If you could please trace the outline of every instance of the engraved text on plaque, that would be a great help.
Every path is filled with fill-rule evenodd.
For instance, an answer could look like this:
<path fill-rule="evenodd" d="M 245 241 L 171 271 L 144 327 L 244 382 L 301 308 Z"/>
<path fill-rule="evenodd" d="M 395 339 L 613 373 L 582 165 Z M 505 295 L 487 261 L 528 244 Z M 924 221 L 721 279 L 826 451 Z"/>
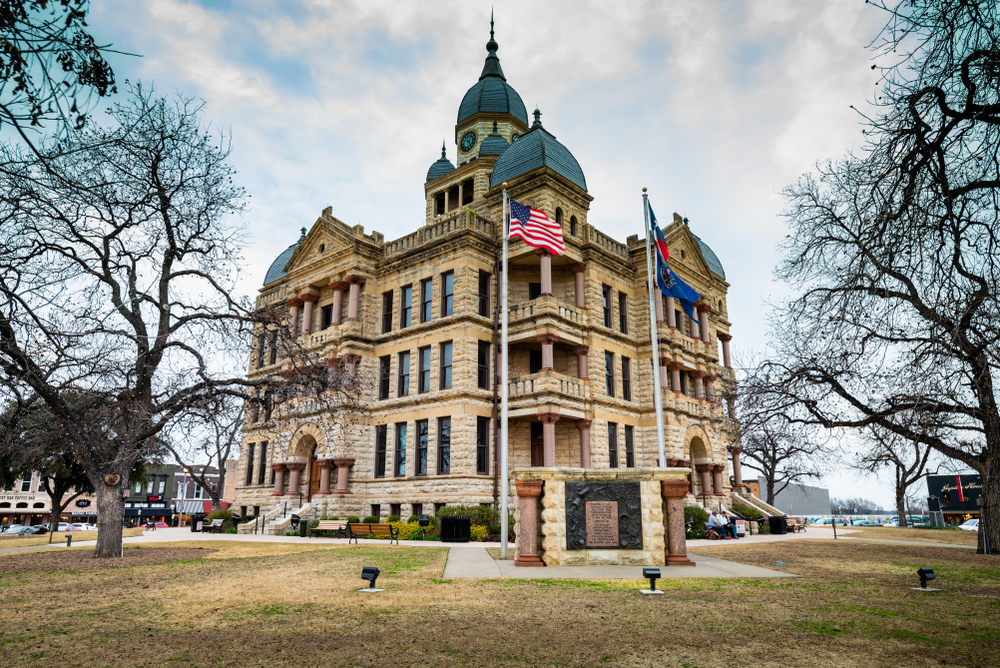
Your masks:
<path fill-rule="evenodd" d="M 600 547 L 617 548 L 619 544 L 619 532 L 618 503 L 614 501 L 587 501 L 585 505 L 586 511 L 586 528 L 587 534 L 586 543 L 588 547 Z"/>

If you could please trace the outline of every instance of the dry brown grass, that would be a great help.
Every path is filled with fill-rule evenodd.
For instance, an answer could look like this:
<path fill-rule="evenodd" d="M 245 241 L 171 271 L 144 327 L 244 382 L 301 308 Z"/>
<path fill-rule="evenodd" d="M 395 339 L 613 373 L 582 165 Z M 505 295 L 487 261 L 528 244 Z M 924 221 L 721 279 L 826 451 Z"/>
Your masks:
<path fill-rule="evenodd" d="M 19 547 L 49 544 L 49 534 L 37 535 L 21 538 L 8 538 L 0 539 L 0 549 L 12 547 Z M 66 543 L 65 535 L 72 534 L 73 538 L 73 544 L 89 541 L 95 541 L 97 538 L 98 530 L 91 530 L 89 531 L 57 532 L 52 538 L 52 544 Z M 139 528 L 124 529 L 124 537 L 142 536 L 143 530 Z"/>
<path fill-rule="evenodd" d="M 166 548 L 190 547 L 222 548 L 207 559 L 82 573 L 20 574 L 1 577 L 5 616 L 18 622 L 0 627 L 0 663 L 6 667 L 64 665 L 99 666 L 441 666 L 664 666 L 698 668 L 742 666 L 892 666 L 991 666 L 1000 641 L 995 621 L 1000 610 L 1000 557 L 982 557 L 965 550 L 843 541 L 804 540 L 764 544 L 698 548 L 696 552 L 764 566 L 783 559 L 800 579 L 660 581 L 667 594 L 656 598 L 639 596 L 640 581 L 512 580 L 440 580 L 446 549 L 373 545 L 302 546 L 217 541 L 160 545 Z M 914 570 L 923 564 L 936 568 L 945 592 L 931 595 L 909 591 L 917 581 Z M 360 594 L 360 569 L 375 564 L 384 570 L 377 585 L 388 590 L 376 595 Z"/>
<path fill-rule="evenodd" d="M 977 542 L 977 532 L 954 529 L 925 529 L 890 527 L 852 527 L 848 530 L 853 532 L 844 536 L 880 539 L 901 540 L 975 546 Z M 829 535 L 832 539 L 832 530 L 828 530 Z"/>

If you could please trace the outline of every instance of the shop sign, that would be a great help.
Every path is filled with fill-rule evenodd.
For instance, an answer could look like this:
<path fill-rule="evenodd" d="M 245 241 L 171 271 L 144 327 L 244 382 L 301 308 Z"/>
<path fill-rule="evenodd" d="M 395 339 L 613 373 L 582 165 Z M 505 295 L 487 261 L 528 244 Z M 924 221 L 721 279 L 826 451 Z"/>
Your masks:
<path fill-rule="evenodd" d="M 78 499 L 75 503 L 76 507 L 81 508 L 87 508 L 91 506 L 91 500 L 87 499 Z"/>

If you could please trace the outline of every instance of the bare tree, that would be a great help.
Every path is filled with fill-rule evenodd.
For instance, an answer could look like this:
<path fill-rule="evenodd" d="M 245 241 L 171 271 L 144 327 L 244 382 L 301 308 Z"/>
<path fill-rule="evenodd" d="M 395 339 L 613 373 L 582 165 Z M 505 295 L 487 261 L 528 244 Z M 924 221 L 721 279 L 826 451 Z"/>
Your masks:
<path fill-rule="evenodd" d="M 95 489 L 101 524 L 114 526 L 123 519 L 123 494 L 130 472 L 166 426 L 182 412 L 211 404 L 220 394 L 244 395 L 248 380 L 218 369 L 242 369 L 243 362 L 225 355 L 241 356 L 248 347 L 250 320 L 246 305 L 230 296 L 239 272 L 239 248 L 243 233 L 236 216 L 244 210 L 244 190 L 234 185 L 227 138 L 200 125 L 201 105 L 185 98 L 162 99 L 138 86 L 130 87 L 128 100 L 112 108 L 108 127 L 91 126 L 43 149 L 45 166 L 15 147 L 3 146 L 0 158 L 9 168 L 0 177 L 0 390 L 4 399 L 24 408 L 43 400 L 60 421 Z M 115 425 L 115 439 L 106 439 L 88 413 L 79 411 L 62 396 L 71 387 L 102 398 L 103 423 Z M 99 532 L 95 557 L 117 557 L 121 548 L 119 532 Z"/>
<path fill-rule="evenodd" d="M 176 423 L 169 428 L 170 436 L 164 439 L 165 446 L 175 460 L 200 487 L 206 491 L 212 500 L 214 510 L 220 509 L 226 483 L 226 463 L 234 451 L 238 453 L 243 422 L 242 408 L 235 398 L 229 395 L 221 395 L 204 405 L 196 407 L 179 415 Z"/>
<path fill-rule="evenodd" d="M 817 172 L 785 190 L 791 231 L 784 245 L 785 259 L 777 274 L 802 295 L 777 308 L 774 342 L 777 352 L 767 370 L 774 380 L 772 400 L 800 410 L 796 419 L 834 429 L 877 425 L 911 442 L 923 444 L 980 472 L 987 509 L 1000 508 L 1000 417 L 995 386 L 1000 320 L 1000 33 L 996 3 L 967 0 L 915 0 L 884 8 L 890 20 L 872 47 L 882 84 L 864 132 L 869 141 L 862 154 L 819 166 Z M 992 545 L 1000 543 L 1000 513 L 987 512 L 981 525 L 979 553 L 986 535 Z M 911 422 L 894 419 L 903 413 L 916 417 Z"/>
<path fill-rule="evenodd" d="M 880 513 L 882 510 L 881 506 L 875 502 L 859 497 L 845 499 L 833 498 L 830 499 L 830 506 L 831 514 L 856 514 L 867 515 Z"/>
<path fill-rule="evenodd" d="M 884 469 L 890 469 L 893 475 L 895 505 L 900 527 L 906 527 L 906 503 L 910 487 L 918 483 L 927 476 L 937 472 L 936 467 L 932 472 L 929 462 L 934 449 L 919 441 L 912 441 L 895 432 L 889 431 L 878 425 L 871 425 L 864 430 L 868 440 L 867 446 L 859 452 L 853 466 L 866 472 L 877 473 Z"/>

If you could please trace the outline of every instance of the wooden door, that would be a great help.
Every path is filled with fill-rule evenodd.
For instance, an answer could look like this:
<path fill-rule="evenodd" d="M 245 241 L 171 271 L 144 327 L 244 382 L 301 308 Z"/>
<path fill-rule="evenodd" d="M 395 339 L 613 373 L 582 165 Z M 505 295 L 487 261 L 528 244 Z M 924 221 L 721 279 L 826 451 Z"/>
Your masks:
<path fill-rule="evenodd" d="M 319 491 L 320 477 L 321 472 L 320 469 L 316 464 L 315 451 L 312 456 L 310 456 L 308 468 L 309 476 L 308 493 L 308 497 L 307 501 L 311 502 L 312 498 Z"/>
<path fill-rule="evenodd" d="M 538 422 L 531 422 L 531 436 L 530 440 L 531 448 L 531 467 L 540 467 L 544 466 L 544 450 L 543 427 L 542 423 Z"/>

